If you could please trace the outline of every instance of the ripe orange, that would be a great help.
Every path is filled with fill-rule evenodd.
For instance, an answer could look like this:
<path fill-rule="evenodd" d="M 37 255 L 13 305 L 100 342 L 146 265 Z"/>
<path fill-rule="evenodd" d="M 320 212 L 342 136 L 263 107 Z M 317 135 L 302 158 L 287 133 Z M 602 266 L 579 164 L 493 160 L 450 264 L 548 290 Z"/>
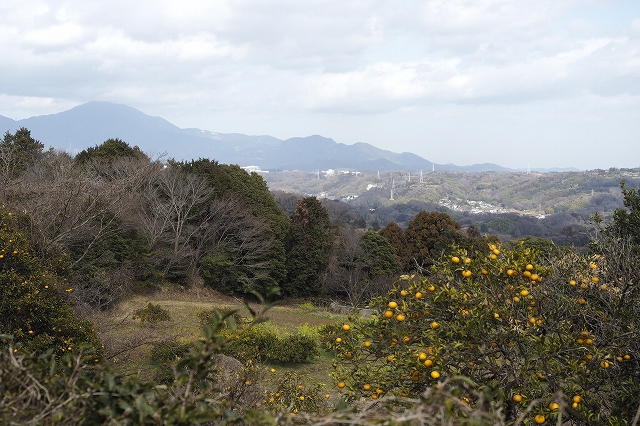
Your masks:
<path fill-rule="evenodd" d="M 583 305 L 587 302 L 586 301 L 584 298 L 580 298 L 579 300 L 578 298 L 578 303 L 582 305 Z"/>
<path fill-rule="evenodd" d="M 421 299 L 423 296 L 421 292 L 417 292 L 415 295 L 416 299 Z"/>
<path fill-rule="evenodd" d="M 513 401 L 518 403 L 522 402 L 523 398 L 522 395 L 518 394 L 514 394 L 512 398 Z"/>
<path fill-rule="evenodd" d="M 393 317 L 393 315 L 394 315 L 392 311 L 388 310 L 386 312 L 385 310 L 384 316 L 389 319 Z"/>
<path fill-rule="evenodd" d="M 431 292 L 435 291 L 435 287 L 436 286 L 432 285 L 430 286 L 429 286 L 428 290 Z"/>
<path fill-rule="evenodd" d="M 439 322 L 438 324 L 436 321 L 433 321 L 430 325 L 433 330 L 435 330 L 439 328 L 440 328 Z"/>
<path fill-rule="evenodd" d="M 366 341 L 363 343 L 364 347 L 368 347 L 367 348 L 371 346 L 371 342 L 367 341 Z"/>
<path fill-rule="evenodd" d="M 429 359 L 425 360 L 424 363 L 425 367 L 429 367 L 433 366 L 433 361 Z"/>
<path fill-rule="evenodd" d="M 546 420 L 545 416 L 540 414 L 539 414 L 534 417 L 534 421 L 538 424 L 543 424 Z"/>
<path fill-rule="evenodd" d="M 624 360 L 630 360 L 631 358 L 632 357 L 628 354 L 625 354 L 623 357 Z"/>
<path fill-rule="evenodd" d="M 365 384 L 363 387 L 364 390 L 367 391 L 371 389 L 371 385 L 369 384 Z"/>
<path fill-rule="evenodd" d="M 345 382 L 341 382 L 343 381 L 340 382 L 337 384 L 338 388 L 342 389 L 343 388 L 346 386 Z"/>
<path fill-rule="evenodd" d="M 529 278 L 533 281 L 537 281 L 539 278 L 538 274 L 532 273 L 531 277 Z"/>
<path fill-rule="evenodd" d="M 561 407 L 555 402 L 551 402 L 549 405 L 549 410 L 554 411 L 558 410 Z"/>
<path fill-rule="evenodd" d="M 336 343 L 340 343 L 342 342 L 342 338 L 339 337 L 335 339 Z"/>
<path fill-rule="evenodd" d="M 455 256 L 451 258 L 451 260 L 454 264 L 458 264 L 460 262 L 460 258 L 456 256 Z"/>
<path fill-rule="evenodd" d="M 440 373 L 437 371 L 435 370 L 430 373 L 431 378 L 435 380 L 439 378 L 440 377 Z"/>
<path fill-rule="evenodd" d="M 530 278 L 532 274 L 531 273 L 531 272 L 527 270 L 527 272 L 526 270 L 523 274 L 523 276 L 526 278 Z"/>
<path fill-rule="evenodd" d="M 423 352 L 419 354 L 418 359 L 421 361 L 425 361 L 427 358 L 427 354 Z"/>
<path fill-rule="evenodd" d="M 597 283 L 599 282 L 599 278 L 597 277 L 592 277 L 592 282 Z"/>
<path fill-rule="evenodd" d="M 574 280 L 570 280 L 569 283 L 570 286 L 574 286 L 578 283 Z"/>
<path fill-rule="evenodd" d="M 472 276 L 472 272 L 468 270 L 464 270 L 462 273 L 463 277 L 468 278 Z"/>
<path fill-rule="evenodd" d="M 530 294 L 528 290 L 524 289 L 522 290 L 521 290 L 520 294 L 522 297 L 526 297 Z"/>
<path fill-rule="evenodd" d="M 534 269 L 534 268 L 532 264 L 527 264 L 525 268 L 528 271 L 530 271 Z"/>
<path fill-rule="evenodd" d="M 572 400 L 573 400 L 574 403 L 578 403 L 582 402 L 582 397 L 578 395 L 575 395 Z"/>
<path fill-rule="evenodd" d="M 344 324 L 342 327 L 343 330 L 345 331 L 349 331 L 350 329 L 350 325 L 348 324 Z"/>
<path fill-rule="evenodd" d="M 592 269 L 597 269 L 598 267 L 595 263 L 591 262 L 593 263 L 590 263 L 589 267 Z"/>
<path fill-rule="evenodd" d="M 465 265 L 466 263 L 467 265 L 471 263 L 471 259 L 469 258 L 465 258 L 464 261 Z"/>
<path fill-rule="evenodd" d="M 399 322 L 401 322 L 405 321 L 406 318 L 405 315 L 401 314 L 399 314 L 396 316 L 396 320 Z"/>
<path fill-rule="evenodd" d="M 401 296 L 405 297 L 409 294 L 407 290 L 401 290 L 401 293 L 400 291 Z"/>
<path fill-rule="evenodd" d="M 398 307 L 398 306 L 397 302 L 393 301 L 390 301 L 388 304 L 388 308 L 390 309 L 394 309 Z"/>
<path fill-rule="evenodd" d="M 488 270 L 487 270 L 483 268 L 481 271 L 481 272 L 483 275 L 487 275 L 489 274 Z"/>

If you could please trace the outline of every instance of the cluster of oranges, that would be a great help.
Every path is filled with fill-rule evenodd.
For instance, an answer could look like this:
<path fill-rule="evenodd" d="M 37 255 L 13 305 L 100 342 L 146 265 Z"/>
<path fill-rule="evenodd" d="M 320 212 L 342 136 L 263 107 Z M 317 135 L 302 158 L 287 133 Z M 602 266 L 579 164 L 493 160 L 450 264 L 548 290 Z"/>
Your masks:
<path fill-rule="evenodd" d="M 521 245 L 505 249 L 490 243 L 485 252 L 457 249 L 437 261 L 428 274 L 423 276 L 403 275 L 386 296 L 374 299 L 369 306 L 378 312 L 371 318 L 354 318 L 336 330 L 334 347 L 337 357 L 335 376 L 338 387 L 347 399 L 370 398 L 375 399 L 384 394 L 415 397 L 440 381 L 457 376 L 466 376 L 480 383 L 487 377 L 495 377 L 496 382 L 487 383 L 498 391 L 520 395 L 520 389 L 527 389 L 527 400 L 550 399 L 559 380 L 569 390 L 584 392 L 585 372 L 597 379 L 611 380 L 614 360 L 630 364 L 633 358 L 628 351 L 612 358 L 606 345 L 616 346 L 619 354 L 622 349 L 620 340 L 602 337 L 603 328 L 582 333 L 592 321 L 572 292 L 585 290 L 580 287 L 585 282 L 591 291 L 597 284 L 599 293 L 605 290 L 596 262 L 587 263 L 581 268 L 569 268 L 570 272 L 558 272 L 564 264 L 541 263 L 538 251 Z M 557 417 L 561 405 L 554 403 L 539 407 L 531 415 L 533 421 L 540 424 Z M 575 283 L 563 288 L 561 282 L 573 273 Z M 469 394 L 459 396 L 473 406 L 475 397 Z M 588 415 L 590 406 L 578 403 L 577 409 Z M 580 297 L 593 301 L 594 295 L 586 293 Z M 586 309 L 594 309 L 602 306 L 595 302 Z M 592 371 L 599 365 L 600 377 Z M 602 319 L 606 314 L 593 314 Z M 588 353 L 591 358 L 581 358 Z M 505 389 L 502 383 L 510 383 Z"/>

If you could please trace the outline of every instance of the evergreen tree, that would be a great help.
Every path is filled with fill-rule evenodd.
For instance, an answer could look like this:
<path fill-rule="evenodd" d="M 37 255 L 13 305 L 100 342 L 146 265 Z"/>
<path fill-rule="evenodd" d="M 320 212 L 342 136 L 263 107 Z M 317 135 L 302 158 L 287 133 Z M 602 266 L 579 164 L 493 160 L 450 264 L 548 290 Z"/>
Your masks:
<path fill-rule="evenodd" d="M 406 242 L 404 232 L 400 226 L 394 221 L 387 224 L 383 229 L 379 231 L 379 234 L 385 238 L 395 249 L 395 257 L 401 268 L 402 268 L 406 265 L 407 261 L 404 257 L 406 250 Z"/>
<path fill-rule="evenodd" d="M 0 143 L 0 171 L 2 178 L 6 181 L 25 171 L 28 166 L 36 162 L 42 155 L 44 145 L 40 142 L 32 137 L 28 129 L 22 127 L 13 134 L 7 131 Z"/>
<path fill-rule="evenodd" d="M 283 286 L 283 293 L 287 296 L 302 297 L 316 295 L 320 293 L 321 284 L 320 277 L 328 263 L 333 244 L 334 235 L 327 210 L 322 205 L 315 197 L 308 197 L 298 201 L 296 209 L 292 215 L 289 233 L 285 242 L 286 252 L 286 262 L 287 278 Z"/>
<path fill-rule="evenodd" d="M 93 159 L 100 159 L 109 161 L 118 158 L 126 157 L 135 158 L 148 158 L 137 146 L 131 147 L 124 141 L 118 138 L 113 139 L 111 138 L 101 144 L 82 151 L 75 157 L 76 161 L 81 164 Z"/>
<path fill-rule="evenodd" d="M 421 211 L 414 219 L 409 222 L 407 229 L 404 235 L 407 245 L 404 254 L 404 260 L 408 261 L 407 268 L 420 267 L 427 266 L 433 263 L 433 259 L 438 258 L 442 251 L 446 250 L 451 242 L 456 242 L 464 238 L 464 235 L 460 232 L 461 226 L 446 213 Z"/>

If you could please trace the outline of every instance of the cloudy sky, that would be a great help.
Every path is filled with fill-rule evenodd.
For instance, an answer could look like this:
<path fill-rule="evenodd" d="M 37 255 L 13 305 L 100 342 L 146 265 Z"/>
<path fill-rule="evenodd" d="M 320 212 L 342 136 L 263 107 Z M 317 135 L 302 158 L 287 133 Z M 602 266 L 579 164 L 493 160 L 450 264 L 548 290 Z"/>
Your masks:
<path fill-rule="evenodd" d="M 324 0 L 132 1 L 0 0 L 0 115 L 16 119 L 62 111 L 93 99 L 127 104 L 151 115 L 158 115 L 181 127 L 195 127 L 224 133 L 267 134 L 281 138 L 319 134 L 347 144 L 365 142 L 397 152 L 411 151 L 433 162 L 463 165 L 491 162 L 508 167 L 576 167 L 584 169 L 640 166 L 640 0 L 370 0 L 366 1 Z"/>

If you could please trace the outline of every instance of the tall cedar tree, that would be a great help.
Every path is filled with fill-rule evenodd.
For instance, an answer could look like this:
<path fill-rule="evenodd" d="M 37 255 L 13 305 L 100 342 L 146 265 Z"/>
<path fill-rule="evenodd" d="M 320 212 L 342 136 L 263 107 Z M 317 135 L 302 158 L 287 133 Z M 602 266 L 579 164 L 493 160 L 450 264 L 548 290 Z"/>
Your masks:
<path fill-rule="evenodd" d="M 321 287 L 320 277 L 328 263 L 332 248 L 334 235 L 327 210 L 322 205 L 315 197 L 308 197 L 298 201 L 296 209 L 292 215 L 289 233 L 285 242 L 287 256 L 286 261 L 287 278 L 283 286 L 283 292 L 284 296 L 302 297 L 319 295 Z"/>

